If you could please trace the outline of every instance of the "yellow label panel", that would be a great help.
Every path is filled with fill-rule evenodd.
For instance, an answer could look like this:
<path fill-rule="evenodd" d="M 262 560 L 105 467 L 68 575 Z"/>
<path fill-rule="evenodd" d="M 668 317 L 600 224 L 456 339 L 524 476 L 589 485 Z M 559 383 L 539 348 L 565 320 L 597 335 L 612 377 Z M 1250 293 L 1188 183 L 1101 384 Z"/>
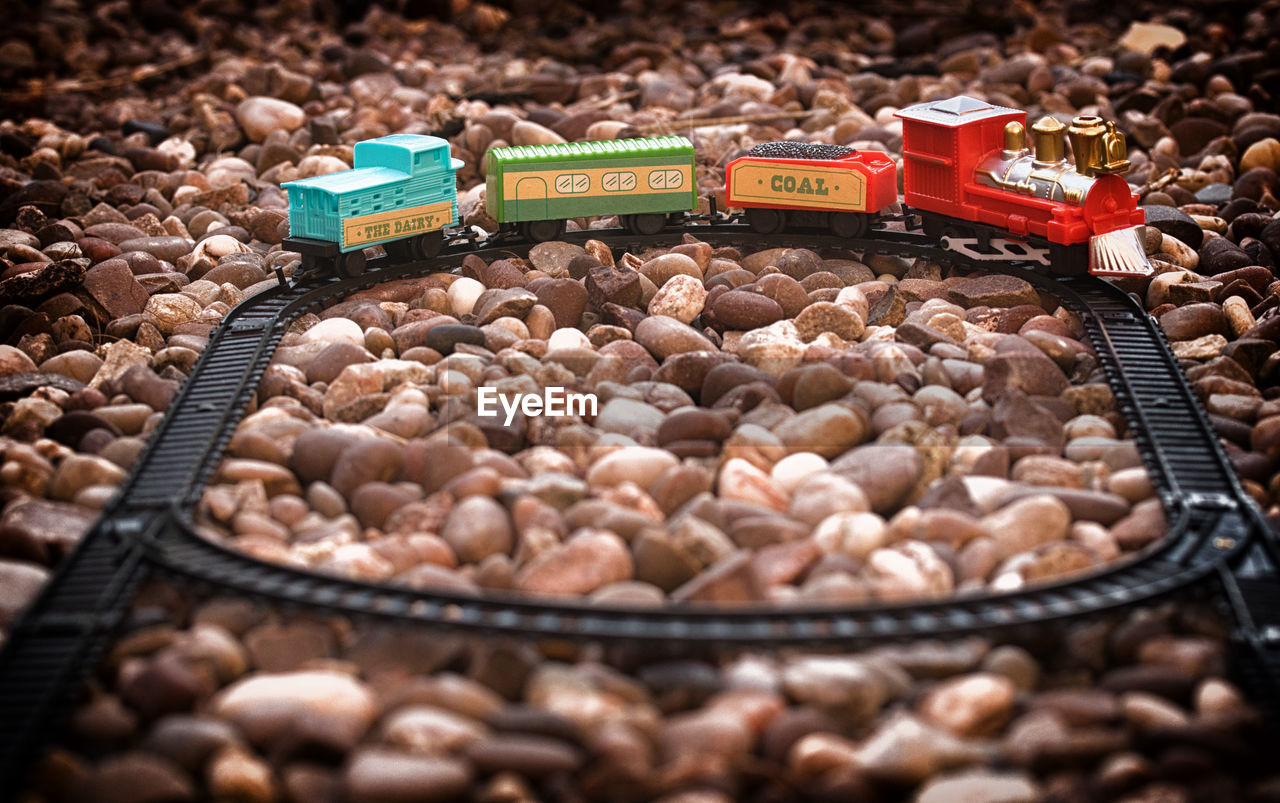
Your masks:
<path fill-rule="evenodd" d="M 692 166 L 685 164 L 676 166 L 662 165 L 621 168 L 615 167 L 593 168 L 551 169 L 539 171 L 512 171 L 504 173 L 504 198 L 518 200 L 596 197 L 605 197 L 638 193 L 691 191 L 694 179 Z"/>
<path fill-rule="evenodd" d="M 865 212 L 865 177 L 859 173 L 842 169 L 805 166 L 791 166 L 747 161 L 737 164 L 732 171 L 731 184 L 734 193 L 729 203 L 736 201 L 774 204 L 780 206 L 814 207 Z"/>
<path fill-rule="evenodd" d="M 349 218 L 344 222 L 343 235 L 343 247 L 373 243 L 396 238 L 416 235 L 442 228 L 452 221 L 452 201 L 442 201 L 436 203 Z"/>

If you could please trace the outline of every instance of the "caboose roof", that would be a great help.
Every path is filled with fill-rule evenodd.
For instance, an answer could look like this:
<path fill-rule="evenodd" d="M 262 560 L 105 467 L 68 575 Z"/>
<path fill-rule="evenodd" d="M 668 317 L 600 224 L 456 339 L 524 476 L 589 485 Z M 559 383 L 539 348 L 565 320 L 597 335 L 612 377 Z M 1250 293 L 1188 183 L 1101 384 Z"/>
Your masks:
<path fill-rule="evenodd" d="M 895 116 L 905 120 L 914 120 L 949 127 L 954 127 L 967 124 L 977 120 L 1014 115 L 1026 115 L 1022 110 L 999 106 L 968 96 L 961 95 L 948 99 L 928 102 L 905 108 L 895 113 Z"/>
<path fill-rule="evenodd" d="M 286 188 L 296 187 L 320 190 L 338 195 L 353 192 L 375 189 L 406 181 L 408 177 L 404 172 L 386 167 L 368 167 L 337 172 L 298 180 L 281 185 Z"/>
<path fill-rule="evenodd" d="M 385 145 L 398 147 L 412 152 L 416 152 L 443 147 L 448 147 L 448 142 L 440 137 L 418 134 L 394 134 L 358 142 L 356 147 L 366 143 Z"/>

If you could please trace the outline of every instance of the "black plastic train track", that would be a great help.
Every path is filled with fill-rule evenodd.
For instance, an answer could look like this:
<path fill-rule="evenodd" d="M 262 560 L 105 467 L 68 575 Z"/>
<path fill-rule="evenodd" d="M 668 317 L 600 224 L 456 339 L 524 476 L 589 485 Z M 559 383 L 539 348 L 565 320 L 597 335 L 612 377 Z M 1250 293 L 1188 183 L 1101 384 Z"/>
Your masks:
<path fill-rule="evenodd" d="M 864 644 L 874 642 L 1034 627 L 1051 621 L 1097 614 L 1195 589 L 1205 589 L 1234 620 L 1239 670 L 1258 703 L 1280 714 L 1280 565 L 1274 536 L 1241 487 L 1160 329 L 1135 301 L 1110 283 L 1089 277 L 1051 278 L 1017 267 L 1007 267 L 1081 317 L 1166 510 L 1171 532 L 1137 557 L 1086 576 L 1010 593 L 969 595 L 903 604 L 850 607 L 788 605 L 612 607 L 510 594 L 459 595 L 368 583 L 266 563 L 218 545 L 194 533 L 192 515 L 290 320 L 369 286 L 422 273 L 423 265 L 386 265 L 375 257 L 367 274 L 347 280 L 311 273 L 257 295 L 232 310 L 219 327 L 116 498 L 12 629 L 0 659 L 0 790 L 14 790 L 71 699 L 128 617 L 132 598 L 144 578 L 158 573 L 214 592 L 226 592 L 309 610 L 504 636 L 680 645 Z M 673 227 L 650 237 L 603 229 L 564 235 L 569 242 L 598 238 L 619 250 L 671 244 L 686 231 L 709 243 L 750 249 L 786 246 L 956 260 L 916 233 L 878 230 L 872 239 L 849 240 L 820 234 L 759 236 L 738 223 Z M 467 254 L 491 257 L 527 252 L 531 244 L 455 240 L 429 268 L 455 268 Z"/>

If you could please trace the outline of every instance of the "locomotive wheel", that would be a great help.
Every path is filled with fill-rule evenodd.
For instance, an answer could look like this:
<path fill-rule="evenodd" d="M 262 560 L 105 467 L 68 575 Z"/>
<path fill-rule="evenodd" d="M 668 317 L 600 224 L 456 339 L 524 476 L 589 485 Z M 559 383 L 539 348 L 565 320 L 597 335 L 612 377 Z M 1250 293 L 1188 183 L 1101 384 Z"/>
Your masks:
<path fill-rule="evenodd" d="M 627 229 L 638 235 L 651 235 L 656 234 L 664 228 L 667 220 L 665 215 L 655 213 L 653 214 L 640 214 L 625 216 L 624 222 Z"/>
<path fill-rule="evenodd" d="M 943 236 L 943 230 L 945 226 L 943 219 L 931 213 L 920 212 L 923 232 L 929 237 L 936 240 Z"/>
<path fill-rule="evenodd" d="M 366 259 L 362 250 L 356 250 L 348 253 L 339 255 L 335 260 L 335 264 L 339 275 L 343 277 L 357 277 L 364 273 L 366 265 Z"/>
<path fill-rule="evenodd" d="M 762 234 L 772 234 L 781 231 L 785 225 L 785 216 L 782 210 L 762 208 L 748 208 L 746 212 L 747 223 L 753 231 Z"/>
<path fill-rule="evenodd" d="M 440 252 L 443 245 L 443 233 L 438 230 L 414 237 L 411 242 L 418 258 L 428 260 L 434 259 Z"/>
<path fill-rule="evenodd" d="M 868 216 L 860 213 L 831 213 L 829 221 L 829 228 L 834 235 L 847 238 L 860 238 L 866 236 L 870 228 Z"/>
<path fill-rule="evenodd" d="M 537 242 L 545 242 L 559 238 L 564 231 L 564 222 L 560 220 L 540 220 L 538 221 L 529 221 L 521 224 L 521 231 L 525 238 Z"/>

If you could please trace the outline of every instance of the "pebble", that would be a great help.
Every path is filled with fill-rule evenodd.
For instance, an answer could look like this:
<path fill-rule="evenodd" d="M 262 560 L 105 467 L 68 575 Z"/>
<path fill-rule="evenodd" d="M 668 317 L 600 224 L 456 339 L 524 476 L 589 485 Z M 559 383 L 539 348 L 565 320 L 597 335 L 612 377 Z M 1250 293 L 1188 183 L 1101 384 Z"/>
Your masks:
<path fill-rule="evenodd" d="M 195 320 L 203 310 L 199 302 L 182 293 L 160 293 L 151 296 L 147 301 L 143 311 L 156 321 L 156 327 L 162 334 L 169 335 L 174 334 L 178 327 Z"/>
<path fill-rule="evenodd" d="M 837 720 L 855 724 L 865 722 L 875 716 L 889 699 L 889 690 L 882 676 L 860 659 L 852 657 L 814 655 L 798 657 L 788 662 L 782 672 L 782 682 L 788 694 L 803 704 L 810 705 L 829 713 Z"/>
<path fill-rule="evenodd" d="M 1020 498 L 982 519 L 979 523 L 995 541 L 1002 558 L 1025 552 L 1043 544 L 1064 540 L 1071 522 L 1071 514 L 1068 506 L 1054 496 L 1043 494 Z"/>
<path fill-rule="evenodd" d="M 33 564 L 4 559 L 0 559 L 0 590 L 0 619 L 0 627 L 8 628 L 14 621 L 17 616 L 32 600 L 48 580 L 50 572 L 46 569 Z"/>
<path fill-rule="evenodd" d="M 236 109 L 236 117 L 248 138 L 256 142 L 261 142 L 272 132 L 278 130 L 293 131 L 301 127 L 306 121 L 306 116 L 302 109 L 294 104 L 278 98 L 264 97 L 250 97 L 240 102 Z"/>
<path fill-rule="evenodd" d="M 594 265 L 587 270 L 584 283 L 591 305 L 602 311 L 606 304 L 613 304 L 623 307 L 634 307 L 640 303 L 642 290 L 639 271 L 624 266 L 604 265 Z"/>
<path fill-rule="evenodd" d="M 467 315 L 473 311 L 476 301 L 486 289 L 482 283 L 476 280 L 465 277 L 460 277 L 452 282 L 448 287 L 447 295 L 451 309 L 455 315 Z"/>
<path fill-rule="evenodd" d="M 657 430 L 664 420 L 663 411 L 652 405 L 638 400 L 626 398 L 614 398 L 605 403 L 600 409 L 594 421 L 595 427 L 604 432 L 611 432 L 625 435 L 638 443 L 647 445 L 655 440 Z"/>
<path fill-rule="evenodd" d="M 473 771 L 468 763 L 462 759 L 448 756 L 426 756 L 407 754 L 384 748 L 368 747 L 360 750 L 352 757 L 342 776 L 342 787 L 346 797 L 354 803 L 381 803 L 393 801 L 428 800 L 448 800 L 463 794 L 471 784 Z"/>
<path fill-rule="evenodd" d="M 1255 168 L 1263 167 L 1273 170 L 1280 170 L 1280 141 L 1273 137 L 1266 137 L 1250 145 L 1240 157 L 1239 166 L 1239 171 L 1243 173 Z"/>
<path fill-rule="evenodd" d="M 851 449 L 831 465 L 833 471 L 846 477 L 863 490 L 872 509 L 883 514 L 894 510 L 914 488 L 924 471 L 924 460 L 917 449 L 906 445 L 878 444 L 867 444 Z"/>
<path fill-rule="evenodd" d="M 526 565 L 516 576 L 516 588 L 530 593 L 548 595 L 579 595 L 586 594 L 613 583 L 631 579 L 633 572 L 632 558 L 624 542 L 612 532 L 590 530 L 577 533 L 563 544 L 540 554 Z"/>
<path fill-rule="evenodd" d="M 6 377 L 21 374 L 36 373 L 36 364 L 29 356 L 19 349 L 9 345 L 0 345 L 0 377 Z"/>
<path fill-rule="evenodd" d="M 341 342 L 361 347 L 365 345 L 365 335 L 359 324 L 352 320 L 340 317 L 335 317 L 321 321 L 307 330 L 298 339 L 299 344 L 320 343 L 328 344 Z"/>
<path fill-rule="evenodd" d="M 140 251 L 151 255 L 160 260 L 171 262 L 176 262 L 191 252 L 194 242 L 184 237 L 178 236 L 170 236 L 152 235 L 126 240 L 118 244 L 122 252 Z"/>
<path fill-rule="evenodd" d="M 675 354 L 697 351 L 715 351 L 716 349 L 706 337 L 691 327 L 673 318 L 659 315 L 654 315 L 645 318 L 635 329 L 634 339 L 658 360 L 664 360 Z"/>
<path fill-rule="evenodd" d="M 107 759 L 92 769 L 88 775 L 72 785 L 83 787 L 74 791 L 83 799 L 91 798 L 106 803 L 129 803 L 136 801 L 195 800 L 196 792 L 192 781 L 183 775 L 179 768 L 159 757 L 138 753 Z"/>
<path fill-rule="evenodd" d="M 1028 776 L 1018 773 L 1004 773 L 978 770 L 937 778 L 925 783 L 915 797 L 915 803 L 1030 803 L 1042 799 L 1042 791 Z"/>
<path fill-rule="evenodd" d="M 588 296 L 586 289 L 580 282 L 566 278 L 548 279 L 538 287 L 535 292 L 538 302 L 546 307 L 553 315 L 556 326 L 560 328 L 577 326 L 587 306 Z"/>
<path fill-rule="evenodd" d="M 672 252 L 655 257 L 640 265 L 639 272 L 653 283 L 656 287 L 661 288 L 674 277 L 680 275 L 687 276 L 700 282 L 703 278 L 701 269 L 696 261 L 691 257 L 682 253 Z"/>
<path fill-rule="evenodd" d="M 128 264 L 123 260 L 110 259 L 97 264 L 86 272 L 84 279 L 84 288 L 113 318 L 121 318 L 142 312 L 149 301 L 146 289 L 138 282 Z"/>
<path fill-rule="evenodd" d="M 1012 715 L 1016 689 L 1013 681 L 1003 676 L 989 673 L 977 673 L 948 680 L 929 692 L 920 703 L 920 714 L 926 720 L 957 735 L 964 736 L 990 735 L 1000 731 Z"/>
<path fill-rule="evenodd" d="M 779 321 L 774 324 L 748 332 L 738 342 L 738 353 L 748 364 L 775 378 L 779 378 L 800 363 L 807 347 L 800 339 L 793 323 L 786 321 Z"/>
<path fill-rule="evenodd" d="M 465 755 L 476 768 L 483 772 L 512 772 L 536 778 L 559 773 L 571 773 L 579 769 L 583 762 L 583 757 L 579 750 L 557 739 L 536 735 L 512 735 L 485 736 L 465 747 Z"/>
<path fill-rule="evenodd" d="M 514 540 L 509 518 L 505 509 L 494 500 L 484 496 L 471 496 L 458 503 L 449 514 L 441 534 L 462 561 L 470 563 L 478 563 L 491 555 L 506 554 L 510 552 Z"/>
<path fill-rule="evenodd" d="M 678 465 L 679 459 L 664 449 L 634 446 L 628 446 L 602 456 L 592 464 L 586 475 L 587 483 L 592 486 L 616 486 L 624 482 L 632 481 L 642 488 L 649 488 L 664 473 Z"/>
<path fill-rule="evenodd" d="M 209 790 L 215 797 L 267 803 L 277 798 L 271 768 L 267 763 L 244 751 L 233 748 L 221 752 L 211 760 L 207 773 Z"/>
<path fill-rule="evenodd" d="M 733 290 L 719 296 L 711 305 L 716 321 L 725 328 L 747 330 L 760 328 L 783 319 L 783 308 L 774 300 L 764 295 L 740 290 Z"/>
<path fill-rule="evenodd" d="M 920 542 L 910 541 L 873 551 L 867 557 L 866 576 L 879 597 L 886 600 L 901 599 L 915 599 L 944 596 L 950 593 L 954 586 L 954 575 L 951 569 L 930 546 Z"/>
<path fill-rule="evenodd" d="M 669 278 L 658 290 L 648 304 L 648 314 L 666 316 L 688 325 L 702 312 L 707 293 L 701 282 L 691 275 L 678 274 Z"/>
<path fill-rule="evenodd" d="M 213 713 L 234 723 L 252 743 L 259 745 L 311 743 L 345 751 L 352 748 L 374 721 L 377 712 L 375 697 L 361 682 L 345 674 L 325 669 L 282 674 L 259 674 L 234 683 L 218 695 L 212 706 Z"/>
<path fill-rule="evenodd" d="M 100 485 L 117 486 L 123 482 L 126 474 L 122 469 L 104 458 L 82 454 L 72 454 L 63 458 L 50 479 L 47 492 L 50 498 L 57 500 L 72 501 L 80 491 L 90 487 Z"/>
<path fill-rule="evenodd" d="M 859 316 L 855 308 L 844 303 L 816 302 L 809 305 L 796 317 L 795 322 L 798 336 L 806 342 L 811 342 L 824 333 L 830 333 L 846 341 L 855 342 L 861 338 L 865 330 L 863 319 L 865 315 Z"/>
<path fill-rule="evenodd" d="M 837 457 L 868 438 L 871 433 L 870 421 L 859 410 L 834 403 L 829 403 L 808 409 L 795 415 L 776 427 L 773 432 L 791 452 L 812 452 L 827 458 Z"/>
<path fill-rule="evenodd" d="M 429 755 L 439 755 L 452 753 L 481 738 L 487 733 L 487 728 L 480 723 L 447 709 L 429 705 L 413 705 L 401 708 L 390 714 L 381 726 L 383 735 L 390 745 L 418 754 Z"/>
<path fill-rule="evenodd" d="M 986 306 L 999 307 L 1012 307 L 1024 304 L 1039 305 L 1039 297 L 1030 283 L 1016 277 L 1005 274 L 992 274 L 962 281 L 951 286 L 947 291 L 949 300 L 964 307 Z"/>
<path fill-rule="evenodd" d="M 1127 551 L 1139 549 L 1164 536 L 1167 530 L 1167 523 L 1162 506 L 1157 499 L 1147 499 L 1135 505 L 1131 513 L 1116 523 L 1112 529 L 1112 535 L 1121 548 Z"/>

